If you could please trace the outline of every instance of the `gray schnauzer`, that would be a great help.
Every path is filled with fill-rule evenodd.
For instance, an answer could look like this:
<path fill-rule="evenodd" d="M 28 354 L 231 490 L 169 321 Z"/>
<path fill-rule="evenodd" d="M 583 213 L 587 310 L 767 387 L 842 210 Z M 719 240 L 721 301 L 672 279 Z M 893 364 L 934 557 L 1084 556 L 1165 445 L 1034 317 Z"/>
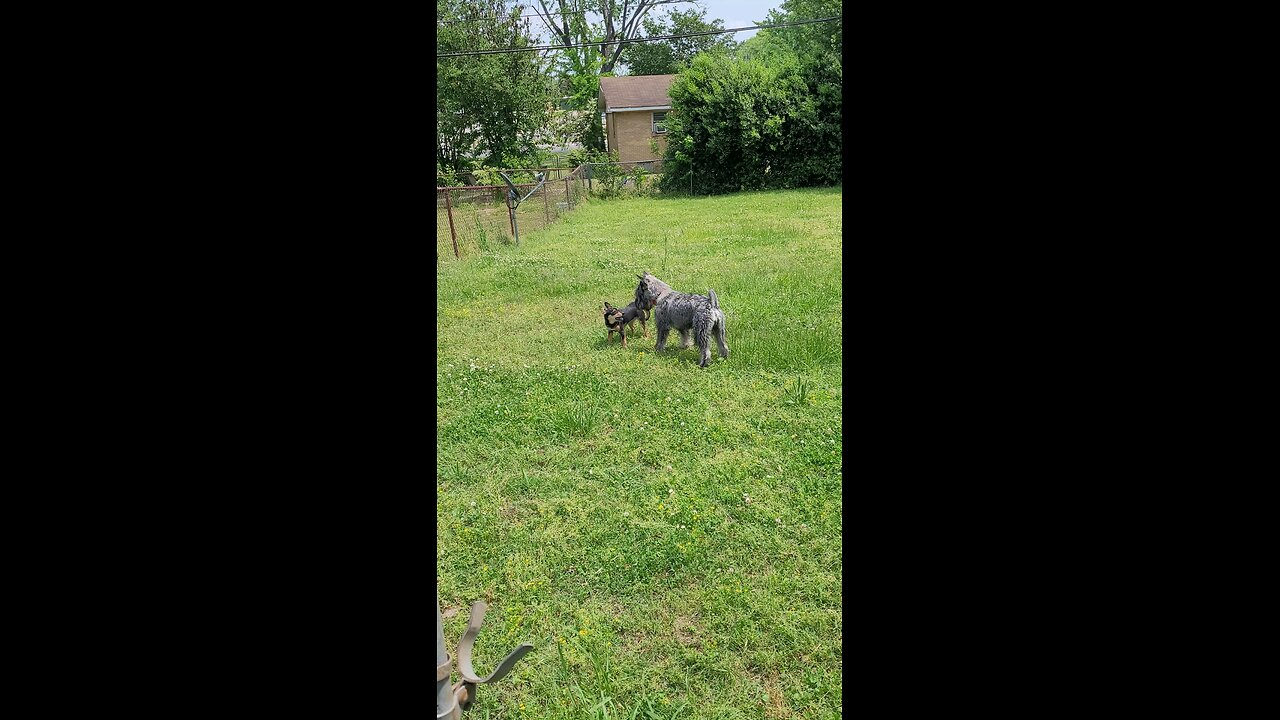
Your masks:
<path fill-rule="evenodd" d="M 707 297 L 676 292 L 668 285 L 646 271 L 643 276 L 637 275 L 640 281 L 636 289 L 634 303 L 637 307 L 656 310 L 654 315 L 657 328 L 656 352 L 663 351 L 669 331 L 674 328 L 681 333 L 683 349 L 691 346 L 689 333 L 691 329 L 701 354 L 700 367 L 706 367 L 710 360 L 709 342 L 711 333 L 715 333 L 721 356 L 727 359 L 730 353 L 725 338 L 725 316 L 721 310 L 714 290 L 709 290 Z"/>

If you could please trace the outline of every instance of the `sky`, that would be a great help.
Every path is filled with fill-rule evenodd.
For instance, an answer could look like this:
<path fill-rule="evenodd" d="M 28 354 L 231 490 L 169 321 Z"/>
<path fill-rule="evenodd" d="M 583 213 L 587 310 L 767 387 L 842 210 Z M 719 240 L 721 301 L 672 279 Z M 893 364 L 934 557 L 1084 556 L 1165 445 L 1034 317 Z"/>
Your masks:
<path fill-rule="evenodd" d="M 650 11 L 648 17 L 663 17 L 668 9 L 689 10 L 695 5 L 706 11 L 706 20 L 722 19 L 724 28 L 747 27 L 764 20 L 769 10 L 779 8 L 783 0 L 697 0 L 692 3 L 684 3 L 667 6 L 659 6 Z M 736 33 L 727 34 L 740 43 L 756 35 L 758 31 L 750 30 Z M 593 13 L 586 16 L 592 20 L 599 20 L 599 16 Z M 536 3 L 526 2 L 520 4 L 537 8 Z M 554 3 L 548 3 L 548 7 L 554 7 Z M 533 26 L 537 28 L 536 21 Z"/>
<path fill-rule="evenodd" d="M 746 27 L 764 20 L 769 10 L 779 8 L 783 0 L 700 0 L 699 4 L 701 8 L 706 10 L 706 17 L 710 19 L 723 19 L 725 28 Z M 741 42 L 754 36 L 758 31 L 753 30 L 730 34 L 735 41 Z M 675 7 L 682 8 L 686 6 L 678 5 Z"/>

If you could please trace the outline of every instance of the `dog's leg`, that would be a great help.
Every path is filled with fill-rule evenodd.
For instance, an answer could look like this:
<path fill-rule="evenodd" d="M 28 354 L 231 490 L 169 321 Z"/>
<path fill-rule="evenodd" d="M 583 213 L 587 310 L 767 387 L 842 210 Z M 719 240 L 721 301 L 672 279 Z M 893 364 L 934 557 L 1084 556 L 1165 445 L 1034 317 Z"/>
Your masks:
<path fill-rule="evenodd" d="M 655 347 L 655 352 L 661 352 L 664 350 L 668 335 L 671 328 L 666 321 L 665 314 L 661 314 L 656 318 L 657 332 L 657 339 Z"/>
<path fill-rule="evenodd" d="M 728 359 L 729 355 L 729 349 L 726 341 L 725 318 L 721 313 L 717 319 L 715 331 L 721 357 Z"/>
<path fill-rule="evenodd" d="M 608 334 L 608 342 L 611 342 L 613 337 L 614 331 L 609 329 Z"/>
<path fill-rule="evenodd" d="M 625 349 L 627 346 L 627 342 L 626 335 L 625 331 L 619 331 L 621 338 L 621 346 Z"/>
<path fill-rule="evenodd" d="M 647 329 L 646 324 L 644 319 L 641 319 L 640 322 L 642 329 L 642 333 L 644 337 L 647 337 Z"/>
<path fill-rule="evenodd" d="M 690 335 L 690 331 L 687 329 L 683 329 L 679 331 L 681 336 L 681 348 L 686 349 L 691 346 L 692 342 Z"/>
<path fill-rule="evenodd" d="M 712 329 L 709 322 L 700 316 L 695 322 L 694 333 L 699 350 L 701 359 L 699 365 L 704 368 L 708 366 L 710 358 L 709 342 Z"/>

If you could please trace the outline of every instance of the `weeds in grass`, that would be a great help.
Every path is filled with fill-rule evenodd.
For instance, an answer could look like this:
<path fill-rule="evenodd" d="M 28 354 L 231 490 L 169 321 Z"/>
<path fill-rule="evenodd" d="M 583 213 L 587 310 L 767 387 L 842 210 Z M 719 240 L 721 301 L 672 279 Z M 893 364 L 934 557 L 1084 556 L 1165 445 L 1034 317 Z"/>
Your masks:
<path fill-rule="evenodd" d="M 809 397 L 810 385 L 802 376 L 796 376 L 794 383 L 788 384 L 784 387 L 783 396 L 785 403 L 789 405 L 805 405 L 809 403 Z"/>
<path fill-rule="evenodd" d="M 563 435 L 572 436 L 583 436 L 595 431 L 598 421 L 598 416 L 592 411 L 579 406 L 574 406 L 556 414 L 554 421 L 555 426 Z"/>

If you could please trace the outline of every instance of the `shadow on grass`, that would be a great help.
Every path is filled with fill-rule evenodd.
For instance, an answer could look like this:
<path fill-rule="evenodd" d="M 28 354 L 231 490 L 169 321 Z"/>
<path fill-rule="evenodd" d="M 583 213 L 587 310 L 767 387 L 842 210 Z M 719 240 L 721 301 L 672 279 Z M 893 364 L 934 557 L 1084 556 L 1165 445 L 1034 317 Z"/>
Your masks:
<path fill-rule="evenodd" d="M 652 333 L 647 337 L 640 333 L 628 334 L 626 351 L 638 352 L 640 351 L 649 352 L 653 352 L 654 340 Z M 602 334 L 592 347 L 598 350 L 613 347 L 621 347 L 621 340 L 616 336 L 610 341 L 607 334 Z"/>
<path fill-rule="evenodd" d="M 687 364 L 697 368 L 701 358 L 701 353 L 696 345 L 687 348 L 681 348 L 677 345 L 670 344 L 661 352 L 655 351 L 652 342 L 645 352 L 651 353 L 655 359 L 669 365 L 682 365 Z M 719 354 L 713 343 L 708 368 L 717 364 Z"/>
<path fill-rule="evenodd" d="M 611 348 L 623 349 L 619 338 L 615 336 L 611 341 L 606 337 L 599 338 L 592 346 L 595 350 L 605 350 Z M 627 343 L 626 352 L 636 352 L 646 350 L 642 345 L 638 345 L 637 340 L 629 337 Z M 643 337 L 638 340 L 643 341 Z M 653 349 L 649 346 L 648 350 Z"/>
<path fill-rule="evenodd" d="M 669 341 L 662 353 L 655 350 L 656 340 L 652 334 L 647 338 L 642 335 L 628 338 L 628 344 L 624 351 L 618 338 L 609 341 L 606 337 L 600 337 L 591 346 L 594 350 L 603 351 L 611 349 L 631 353 L 643 353 L 667 365 L 680 365 L 687 364 L 696 367 L 700 360 L 700 352 L 696 345 L 692 345 L 688 348 L 680 348 L 678 337 L 674 343 Z M 711 349 L 711 365 L 716 365 L 719 357 L 718 349 L 713 345 Z"/>

